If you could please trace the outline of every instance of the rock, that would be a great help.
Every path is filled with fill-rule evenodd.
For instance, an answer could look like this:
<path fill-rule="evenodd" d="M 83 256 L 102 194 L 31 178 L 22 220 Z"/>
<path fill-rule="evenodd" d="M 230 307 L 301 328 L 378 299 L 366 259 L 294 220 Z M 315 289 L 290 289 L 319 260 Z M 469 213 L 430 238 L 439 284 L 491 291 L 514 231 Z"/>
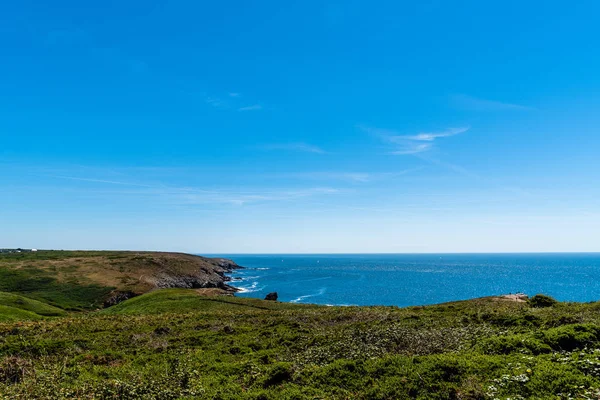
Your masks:
<path fill-rule="evenodd" d="M 219 266 L 229 271 L 236 269 L 241 269 L 242 267 L 238 265 L 233 261 L 228 259 L 221 258 L 216 260 Z"/>
<path fill-rule="evenodd" d="M 144 278 L 145 281 L 157 288 L 189 288 L 193 289 L 214 288 L 222 289 L 232 293 L 239 290 L 225 284 L 232 279 L 224 274 L 230 273 L 235 269 L 239 269 L 243 268 L 231 260 L 220 258 L 215 259 L 190 256 L 182 260 L 177 264 L 168 263 L 168 258 L 162 258 L 155 256 L 152 261 L 158 267 L 158 271 L 151 275 Z"/>
<path fill-rule="evenodd" d="M 278 293 L 276 292 L 270 292 L 272 293 L 268 293 L 265 297 L 265 300 L 276 301 L 277 301 L 278 297 Z"/>
<path fill-rule="evenodd" d="M 103 304 L 104 308 L 107 308 L 118 304 L 124 301 L 139 295 L 133 292 L 129 291 L 120 292 L 122 291 L 116 291 L 118 292 L 113 292 L 109 298 L 105 300 Z"/>

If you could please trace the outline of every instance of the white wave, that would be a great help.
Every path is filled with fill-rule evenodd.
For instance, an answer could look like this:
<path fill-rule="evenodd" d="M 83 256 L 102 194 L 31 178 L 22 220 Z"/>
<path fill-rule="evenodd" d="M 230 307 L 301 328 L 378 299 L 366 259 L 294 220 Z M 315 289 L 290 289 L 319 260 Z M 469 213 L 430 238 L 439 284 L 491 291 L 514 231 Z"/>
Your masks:
<path fill-rule="evenodd" d="M 327 288 L 322 288 L 316 293 L 307 295 L 299 296 L 299 297 L 295 299 L 290 301 L 292 303 L 298 303 L 304 300 L 304 299 L 319 296 L 324 294 Z"/>
<path fill-rule="evenodd" d="M 241 282 L 246 281 L 253 280 L 261 278 L 261 276 L 245 276 L 241 275 L 236 277 L 235 282 Z"/>
<path fill-rule="evenodd" d="M 258 281 L 254 281 L 250 286 L 233 286 L 239 289 L 240 293 L 250 293 L 260 291 L 264 289 L 264 286 L 260 287 L 259 286 L 258 287 L 259 283 Z"/>

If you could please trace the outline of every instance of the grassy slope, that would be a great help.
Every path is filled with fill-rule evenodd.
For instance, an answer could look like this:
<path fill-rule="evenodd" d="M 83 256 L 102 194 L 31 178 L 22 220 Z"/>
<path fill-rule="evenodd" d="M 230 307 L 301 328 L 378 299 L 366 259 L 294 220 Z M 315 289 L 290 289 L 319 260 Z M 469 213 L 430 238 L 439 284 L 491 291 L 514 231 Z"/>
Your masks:
<path fill-rule="evenodd" d="M 62 316 L 66 315 L 65 311 L 36 300 L 31 299 L 18 295 L 10 293 L 0 292 L 0 322 L 8 321 L 27 320 L 40 319 L 45 316 Z"/>
<path fill-rule="evenodd" d="M 528 304 L 484 299 L 433 306 L 400 309 L 392 307 L 330 307 L 306 306 L 227 297 L 202 297 L 192 290 L 177 289 L 152 292 L 103 311 L 75 317 L 0 325 L 0 393 L 11 399 L 71 397 L 75 398 L 144 399 L 206 398 L 211 399 L 403 399 L 568 398 L 599 398 L 594 394 L 600 387 L 600 304 L 560 304 L 546 308 L 531 308 Z"/>
<path fill-rule="evenodd" d="M 7 322 L 18 321 L 37 320 L 42 319 L 42 316 L 33 312 L 13 307 L 8 306 L 0 305 L 0 323 Z"/>
<path fill-rule="evenodd" d="M 229 296 L 208 297 L 200 296 L 195 290 L 169 289 L 164 289 L 145 294 L 104 310 L 99 314 L 110 315 L 144 315 L 168 313 L 216 312 L 234 311 L 249 308 L 269 310 L 279 310 L 305 308 L 314 308 L 319 306 L 295 305 L 290 303 L 270 302 L 266 302 L 258 299 L 244 298 L 237 298 Z"/>
<path fill-rule="evenodd" d="M 129 291 L 144 293 L 154 288 L 153 277 L 162 272 L 167 271 L 173 275 L 194 273 L 203 269 L 210 271 L 214 266 L 214 262 L 209 259 L 184 254 L 143 252 L 91 251 L 41 251 L 30 253 L 0 254 L 0 291 L 16 293 L 45 302 L 66 310 L 96 309 L 113 290 Z"/>

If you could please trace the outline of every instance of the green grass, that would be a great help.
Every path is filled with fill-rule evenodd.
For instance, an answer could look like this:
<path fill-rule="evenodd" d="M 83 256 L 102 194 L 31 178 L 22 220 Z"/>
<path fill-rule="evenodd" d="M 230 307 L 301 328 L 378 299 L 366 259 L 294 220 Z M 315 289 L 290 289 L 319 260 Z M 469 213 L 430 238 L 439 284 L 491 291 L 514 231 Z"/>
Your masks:
<path fill-rule="evenodd" d="M 101 304 L 101 299 L 107 296 L 114 288 L 112 287 L 106 287 L 94 284 L 87 284 L 76 281 L 59 282 L 53 274 L 49 271 L 34 267 L 19 269 L 2 268 L 0 263 L 0 291 L 16 293 L 51 304 L 62 309 L 70 310 L 91 309 L 97 307 Z"/>
<path fill-rule="evenodd" d="M 148 293 L 102 311 L 34 321 L 0 323 L 0 393 L 7 399 L 64 398 L 131 399 L 436 399 L 527 399 L 598 398 L 600 387 L 600 304 L 559 303 L 541 308 L 528 304 L 484 299 L 424 307 L 331 307 L 298 305 L 232 297 L 202 297 L 192 290 L 170 289 Z"/>
<path fill-rule="evenodd" d="M 179 289 L 165 289 L 151 292 L 134 298 L 110 308 L 102 311 L 101 314 L 112 315 L 144 315 L 168 313 L 215 312 L 235 312 L 240 309 L 251 308 L 267 310 L 278 310 L 303 308 L 316 306 L 296 305 L 288 303 L 270 302 L 266 302 L 256 299 L 238 298 L 231 296 L 207 297 L 201 296 L 193 290 Z"/>
<path fill-rule="evenodd" d="M 63 310 L 39 301 L 11 293 L 0 292 L 0 322 L 27 321 L 43 319 L 45 317 L 52 317 L 65 316 L 68 314 Z"/>
<path fill-rule="evenodd" d="M 8 307 L 30 312 L 40 316 L 65 316 L 66 312 L 65 311 L 39 301 L 11 293 L 0 292 L 0 306 Z"/>
<path fill-rule="evenodd" d="M 111 288 L 93 282 L 107 282 L 105 274 L 127 269 L 137 281 L 140 268 L 163 268 L 166 262 L 178 266 L 182 258 L 118 252 L 42 252 L 0 255 L 0 399 L 376 399 L 600 399 L 600 303 L 560 303 L 540 295 L 525 304 L 489 298 L 422 307 L 331 307 L 282 303 L 227 296 L 206 297 L 193 290 L 169 289 L 152 291 L 102 311 L 92 311 Z M 194 268 L 206 264 L 185 264 Z"/>
<path fill-rule="evenodd" d="M 42 318 L 40 315 L 33 312 L 13 307 L 2 305 L 0 305 L 0 323 L 5 322 L 21 321 L 34 320 L 38 320 Z"/>

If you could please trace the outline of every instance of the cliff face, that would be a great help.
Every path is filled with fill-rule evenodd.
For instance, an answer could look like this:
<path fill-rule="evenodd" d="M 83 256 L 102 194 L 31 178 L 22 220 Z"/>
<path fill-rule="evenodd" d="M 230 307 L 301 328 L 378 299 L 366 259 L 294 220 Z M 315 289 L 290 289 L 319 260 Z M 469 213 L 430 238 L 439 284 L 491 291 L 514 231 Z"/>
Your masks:
<path fill-rule="evenodd" d="M 147 277 L 146 281 L 157 288 L 218 288 L 233 292 L 238 290 L 225 283 L 231 279 L 224 274 L 241 267 L 231 260 L 220 258 L 216 259 L 180 254 L 161 254 L 159 255 L 152 255 L 151 263 L 155 264 L 157 267 L 151 276 Z"/>

